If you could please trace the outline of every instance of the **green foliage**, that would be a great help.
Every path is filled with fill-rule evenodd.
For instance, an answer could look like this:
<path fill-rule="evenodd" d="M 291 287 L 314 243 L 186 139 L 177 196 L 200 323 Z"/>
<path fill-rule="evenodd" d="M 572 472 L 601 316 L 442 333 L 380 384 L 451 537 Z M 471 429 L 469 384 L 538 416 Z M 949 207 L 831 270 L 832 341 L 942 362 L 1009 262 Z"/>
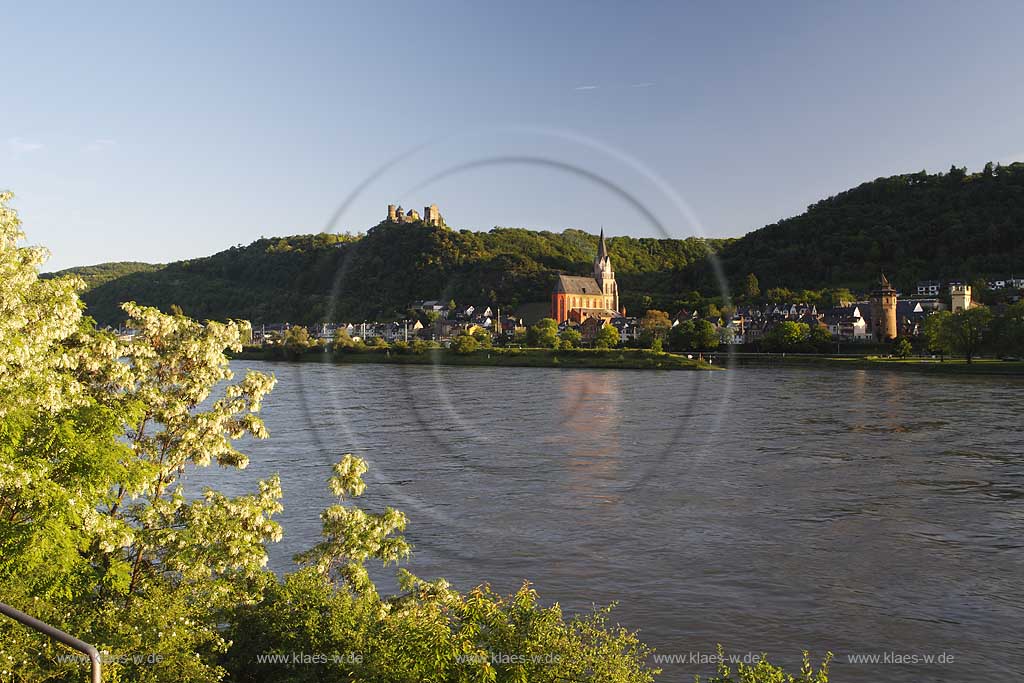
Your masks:
<path fill-rule="evenodd" d="M 760 294 L 760 287 L 758 279 L 754 273 L 748 273 L 744 281 L 743 295 L 748 298 L 751 299 L 757 298 Z"/>
<path fill-rule="evenodd" d="M 545 348 L 557 348 L 559 340 L 558 333 L 558 324 L 554 319 L 548 318 L 543 318 L 534 325 L 529 328 L 527 335 L 527 344 L 532 347 Z"/>
<path fill-rule="evenodd" d="M 477 340 L 474 336 L 467 334 L 460 334 L 451 341 L 451 348 L 457 353 L 463 355 L 471 354 L 479 348 L 479 344 Z"/>
<path fill-rule="evenodd" d="M 814 324 L 809 326 L 807 340 L 809 349 L 818 352 L 827 352 L 831 350 L 834 340 L 832 335 L 824 324 Z"/>
<path fill-rule="evenodd" d="M 98 285 L 83 295 L 91 315 L 103 325 L 124 321 L 119 303 L 130 300 L 165 308 L 175 302 L 195 317 L 212 319 L 241 318 L 263 322 L 290 322 L 307 325 L 328 320 L 401 317 L 410 302 L 420 299 L 505 302 L 509 305 L 546 299 L 559 273 L 589 272 L 597 246 L 597 237 L 575 229 L 557 233 L 498 227 L 486 233 L 452 230 L 441 226 L 381 223 L 362 237 L 323 234 L 261 239 L 245 247 L 235 247 L 208 257 L 171 263 L 150 272 L 131 272 Z M 619 237 L 608 240 L 626 306 L 637 306 L 644 295 L 669 302 L 682 269 L 701 260 L 723 241 L 698 239 L 666 240 Z"/>
<path fill-rule="evenodd" d="M 681 351 L 691 350 L 700 351 L 714 350 L 720 343 L 720 337 L 714 325 L 706 320 L 684 320 L 671 329 L 669 336 L 669 345 L 672 350 Z"/>
<path fill-rule="evenodd" d="M 491 333 L 484 329 L 476 329 L 472 334 L 473 337 L 477 342 L 480 348 L 491 348 L 493 345 L 493 339 Z"/>
<path fill-rule="evenodd" d="M 944 328 L 946 324 L 944 319 L 951 314 L 947 311 L 941 311 L 928 316 L 924 321 L 922 327 L 922 334 L 926 341 L 929 350 L 936 353 L 948 353 L 949 344 Z"/>
<path fill-rule="evenodd" d="M 766 291 L 765 295 L 765 299 L 770 302 L 790 302 L 795 300 L 795 294 L 791 290 L 784 287 L 774 287 Z"/>
<path fill-rule="evenodd" d="M 763 655 L 753 664 L 738 663 L 735 675 L 726 663 L 727 659 L 720 644 L 718 650 L 718 656 L 717 675 L 707 679 L 706 683 L 828 683 L 828 667 L 833 655 L 828 652 L 819 669 L 815 670 L 810 661 L 809 653 L 804 650 L 801 671 L 798 675 L 789 674 L 782 669 L 771 664 Z M 700 683 L 700 676 L 695 680 Z"/>
<path fill-rule="evenodd" d="M 1003 314 L 993 320 L 991 332 L 994 342 L 993 346 L 995 351 L 1003 357 L 1024 357 L 1024 301 L 1008 306 Z"/>
<path fill-rule="evenodd" d="M 595 343 L 595 347 L 599 349 L 608 349 L 615 348 L 620 342 L 620 336 L 618 331 L 615 327 L 605 324 L 598 333 Z"/>
<path fill-rule="evenodd" d="M 379 514 L 368 513 L 357 507 L 343 505 L 345 498 L 361 496 L 366 486 L 361 476 L 368 470 L 366 462 L 350 454 L 345 454 L 340 462 L 334 465 L 334 473 L 328 483 L 332 493 L 339 498 L 339 503 L 328 508 L 321 515 L 324 540 L 308 551 L 299 554 L 295 560 L 301 564 L 313 567 L 327 580 L 338 579 L 356 593 L 376 592 L 364 566 L 369 558 L 381 560 L 385 566 L 409 556 L 410 548 L 403 538 L 392 534 L 404 531 L 407 521 L 405 515 L 390 508 Z"/>
<path fill-rule="evenodd" d="M 979 306 L 963 311 L 951 312 L 945 311 L 934 314 L 925 319 L 924 333 L 930 349 L 946 354 L 954 354 L 963 356 L 969 364 L 982 350 L 984 344 L 989 341 L 989 334 L 993 319 L 992 313 L 987 307 Z"/>
<path fill-rule="evenodd" d="M 210 490 L 186 498 L 183 473 L 212 464 L 241 468 L 249 461 L 233 444 L 244 437 L 266 438 L 267 432 L 259 416 L 262 400 L 274 385 L 273 377 L 253 372 L 235 382 L 224 350 L 240 350 L 251 329 L 244 322 L 202 323 L 129 303 L 123 309 L 137 336 L 130 342 L 96 330 L 81 314 L 75 278 L 38 279 L 35 271 L 45 252 L 15 247 L 19 221 L 0 195 L 0 356 L 0 592 L 5 600 L 62 629 L 125 657 L 107 665 L 109 680 L 218 681 L 224 675 L 217 658 L 228 645 L 219 626 L 226 611 L 240 601 L 255 599 L 265 581 L 266 543 L 280 538 L 280 527 L 271 519 L 280 509 L 280 486 L 276 476 L 259 483 L 257 494 L 229 497 Z M 54 659 L 63 650 L 10 620 L 0 620 L 0 662 L 19 661 L 19 681 L 78 678 L 78 666 Z M 162 657 L 156 666 L 144 660 L 150 653 Z"/>
<path fill-rule="evenodd" d="M 668 315 L 665 311 L 654 309 L 649 309 L 641 319 L 639 323 L 641 331 L 641 342 L 645 347 L 653 348 L 653 342 L 656 340 L 660 341 L 666 338 L 672 326 L 671 321 Z"/>
<path fill-rule="evenodd" d="M 770 351 L 777 351 L 781 352 L 802 350 L 810 339 L 811 330 L 809 325 L 792 321 L 783 321 L 771 329 L 763 338 L 763 347 Z"/>
<path fill-rule="evenodd" d="M 44 279 L 76 276 L 84 282 L 84 292 L 113 280 L 137 273 L 147 273 L 156 271 L 164 267 L 163 265 L 140 262 L 111 262 L 88 266 L 75 267 L 52 273 L 41 274 L 39 278 Z"/>
<path fill-rule="evenodd" d="M 582 336 L 579 331 L 571 328 L 567 328 L 560 333 L 559 334 L 559 348 L 567 349 L 580 348 L 582 341 Z"/>
<path fill-rule="evenodd" d="M 311 338 L 307 328 L 300 326 L 293 326 L 286 330 L 283 339 L 283 347 L 287 356 L 294 358 L 300 356 L 316 343 Z"/>
<path fill-rule="evenodd" d="M 999 168 L 994 175 L 964 173 L 962 168 L 947 174 L 913 173 L 878 179 L 813 204 L 804 214 L 766 226 L 724 246 L 719 253 L 729 281 L 740 282 L 746 273 L 756 272 L 762 286 L 799 288 L 846 287 L 865 290 L 878 272 L 885 272 L 899 289 L 906 291 L 919 279 L 960 276 L 966 279 L 1014 272 L 1024 260 L 1024 163 Z"/>
<path fill-rule="evenodd" d="M 333 349 L 336 351 L 340 351 L 352 349 L 354 342 L 345 327 L 338 327 L 335 332 L 332 342 Z"/>
<path fill-rule="evenodd" d="M 913 352 L 911 341 L 905 337 L 899 337 L 893 345 L 893 354 L 900 358 L 907 358 L 911 356 Z"/>

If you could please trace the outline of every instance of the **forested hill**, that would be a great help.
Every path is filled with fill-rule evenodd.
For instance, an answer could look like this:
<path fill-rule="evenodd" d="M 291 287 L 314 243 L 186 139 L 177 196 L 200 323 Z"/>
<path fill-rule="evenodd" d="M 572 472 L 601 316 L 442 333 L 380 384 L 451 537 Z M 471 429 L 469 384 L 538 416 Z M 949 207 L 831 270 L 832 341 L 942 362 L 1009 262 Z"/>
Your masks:
<path fill-rule="evenodd" d="M 88 288 L 93 288 L 115 279 L 139 272 L 150 272 L 161 269 L 163 265 L 141 262 L 110 262 L 89 266 L 80 266 L 41 275 L 45 278 L 58 277 L 69 275 L 77 275 L 83 280 Z"/>
<path fill-rule="evenodd" d="M 104 325 L 121 321 L 119 303 L 128 299 L 167 309 L 173 303 L 195 318 L 245 318 L 256 322 L 346 320 L 400 315 L 417 298 L 508 306 L 546 299 L 558 272 L 589 274 L 598 238 L 573 228 L 560 233 L 507 228 L 475 233 L 419 224 L 382 223 L 361 237 L 325 234 L 263 239 L 204 258 L 139 269 L 104 281 L 98 277 L 84 297 L 91 315 Z M 613 237 L 607 240 L 625 304 L 631 312 L 651 306 L 670 309 L 689 299 L 694 288 L 710 296 L 720 294 L 705 257 L 710 249 L 719 253 L 730 283 L 742 283 L 748 272 L 757 275 L 762 290 L 779 286 L 797 290 L 840 286 L 862 291 L 882 270 L 905 292 L 919 279 L 1007 275 L 1024 273 L 1024 163 L 1006 167 L 990 166 L 975 175 L 954 167 L 949 173 L 901 175 L 872 181 L 812 205 L 804 214 L 762 228 L 739 239 L 717 240 Z"/>
<path fill-rule="evenodd" d="M 167 309 L 175 303 L 191 316 L 203 319 L 244 318 L 256 322 L 345 320 L 400 316 L 414 300 L 433 299 L 515 306 L 522 303 L 547 299 L 558 272 L 590 273 L 598 237 L 573 229 L 558 233 L 499 227 L 485 233 L 455 230 L 422 224 L 395 224 L 383 222 L 361 237 L 324 234 L 258 240 L 247 246 L 233 248 L 205 258 L 171 263 L 152 272 L 135 272 L 95 286 L 83 295 L 89 313 L 101 324 L 116 324 L 123 319 L 118 305 L 127 299 Z M 627 307 L 645 304 L 644 295 L 660 302 L 676 292 L 684 269 L 705 259 L 709 249 L 720 248 L 726 241 L 692 239 L 678 240 L 618 237 L 607 240 Z"/>
<path fill-rule="evenodd" d="M 733 283 L 752 271 L 760 280 L 761 288 L 783 286 L 793 290 L 843 286 L 862 290 L 883 271 L 905 292 L 919 279 L 945 279 L 1024 274 L 1024 162 L 1006 167 L 987 165 L 981 173 L 971 174 L 955 167 L 945 174 L 916 173 L 877 179 L 812 205 L 805 213 L 759 229 L 730 244 L 721 253 L 723 264 Z"/>

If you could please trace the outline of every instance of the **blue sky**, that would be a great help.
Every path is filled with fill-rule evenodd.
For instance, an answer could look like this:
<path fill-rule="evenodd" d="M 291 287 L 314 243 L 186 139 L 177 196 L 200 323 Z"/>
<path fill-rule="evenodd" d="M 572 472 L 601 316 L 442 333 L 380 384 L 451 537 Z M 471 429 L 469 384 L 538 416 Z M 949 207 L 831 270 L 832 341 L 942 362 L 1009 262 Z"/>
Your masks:
<path fill-rule="evenodd" d="M 572 226 L 618 234 L 657 235 L 659 230 L 625 195 L 647 208 L 671 235 L 737 235 L 804 210 L 807 204 L 878 176 L 1024 158 L 1024 64 L 1019 49 L 1024 3 L 763 3 L 547 3 L 107 3 L 103 7 L 21 2 L 4 12 L 0 187 L 13 190 L 30 239 L 53 250 L 52 268 L 114 260 L 165 261 L 207 254 L 261 237 L 324 230 L 364 230 L 381 219 L 389 201 L 418 209 L 434 200 L 456 228 L 486 229 L 500 224 L 559 230 Z M 353 200 L 335 223 L 330 219 L 344 200 L 382 165 L 397 159 Z"/>

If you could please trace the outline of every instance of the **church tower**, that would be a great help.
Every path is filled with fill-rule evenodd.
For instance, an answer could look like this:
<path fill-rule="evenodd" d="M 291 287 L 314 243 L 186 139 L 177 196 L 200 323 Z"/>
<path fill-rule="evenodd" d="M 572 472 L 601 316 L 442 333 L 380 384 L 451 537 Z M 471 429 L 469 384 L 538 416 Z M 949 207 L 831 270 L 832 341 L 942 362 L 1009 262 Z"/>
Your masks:
<path fill-rule="evenodd" d="M 607 248 L 602 227 L 600 235 L 598 251 L 594 261 L 594 277 L 604 296 L 604 307 L 609 310 L 619 311 L 619 301 L 617 285 Z"/>

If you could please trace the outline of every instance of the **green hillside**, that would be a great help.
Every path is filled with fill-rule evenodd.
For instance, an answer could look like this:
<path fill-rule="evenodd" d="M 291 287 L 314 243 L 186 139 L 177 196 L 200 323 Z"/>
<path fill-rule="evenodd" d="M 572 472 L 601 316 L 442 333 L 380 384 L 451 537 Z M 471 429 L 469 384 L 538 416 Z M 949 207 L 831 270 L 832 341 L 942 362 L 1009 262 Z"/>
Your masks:
<path fill-rule="evenodd" d="M 369 230 L 363 238 L 325 234 L 259 240 L 245 247 L 235 247 L 209 257 L 171 263 L 155 271 L 130 273 L 89 290 L 84 296 L 90 314 L 101 324 L 117 324 L 122 318 L 118 305 L 128 299 L 166 309 L 174 303 L 195 318 L 242 318 L 264 322 L 287 321 L 309 323 L 330 319 L 358 319 L 401 315 L 414 299 L 433 299 L 499 303 L 506 306 L 546 299 L 559 272 L 589 272 L 598 238 L 576 229 L 558 233 L 499 228 L 483 233 L 417 224 L 393 224 L 385 222 Z M 709 248 L 720 247 L 725 241 L 639 239 L 623 237 L 608 240 L 627 307 L 643 305 L 645 295 L 659 301 L 669 298 L 683 269 L 704 259 Z"/>
<path fill-rule="evenodd" d="M 1024 272 L 1024 163 L 1005 167 L 987 165 L 983 172 L 970 175 L 957 167 L 945 174 L 916 173 L 877 179 L 812 205 L 804 214 L 764 227 L 735 241 L 722 251 L 722 262 L 732 282 L 739 282 L 746 273 L 755 272 L 763 289 L 779 285 L 793 289 L 832 287 L 865 288 L 882 270 L 905 292 L 919 279 L 951 279 L 1005 275 Z"/>
<path fill-rule="evenodd" d="M 360 237 L 325 234 L 263 239 L 204 258 L 155 266 L 143 264 L 108 264 L 73 270 L 94 279 L 84 298 L 91 313 L 102 325 L 120 321 L 119 303 L 130 299 L 165 309 L 174 304 L 198 318 L 246 318 L 256 322 L 346 320 L 400 315 L 417 298 L 511 305 L 546 299 L 558 272 L 589 273 L 598 237 L 572 228 L 561 233 L 510 228 L 476 232 L 417 224 L 382 223 Z M 614 237 L 608 240 L 624 303 L 630 311 L 678 306 L 694 289 L 710 296 L 720 294 L 706 255 L 717 251 L 729 280 L 737 287 L 749 272 L 757 275 L 762 291 L 779 286 L 797 290 L 845 287 L 863 291 L 881 270 L 906 292 L 917 279 L 1000 275 L 1024 272 L 1024 163 L 970 174 L 955 168 L 944 174 L 916 173 L 875 180 L 812 205 L 804 214 L 761 228 L 739 239 L 713 240 Z M 107 277 L 118 266 L 134 270 Z"/>
<path fill-rule="evenodd" d="M 130 261 L 128 262 L 111 262 L 88 266 L 80 266 L 40 275 L 44 278 L 59 277 L 69 275 L 76 275 L 83 279 L 88 289 L 94 288 L 107 282 L 139 272 L 151 272 L 161 269 L 162 265 Z"/>

